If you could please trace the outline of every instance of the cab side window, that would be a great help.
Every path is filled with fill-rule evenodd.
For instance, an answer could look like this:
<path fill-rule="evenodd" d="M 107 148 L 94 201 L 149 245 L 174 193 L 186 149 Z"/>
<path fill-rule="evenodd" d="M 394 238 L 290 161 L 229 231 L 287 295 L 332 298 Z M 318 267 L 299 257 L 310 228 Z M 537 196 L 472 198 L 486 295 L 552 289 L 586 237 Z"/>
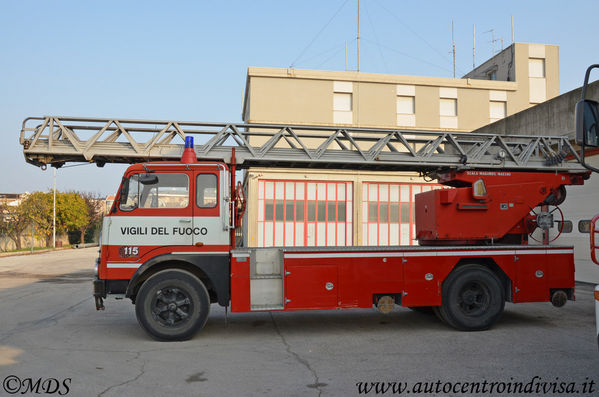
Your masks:
<path fill-rule="evenodd" d="M 200 174 L 197 176 L 196 185 L 197 194 L 196 201 L 198 208 L 215 208 L 218 203 L 217 178 L 216 174 Z"/>
<path fill-rule="evenodd" d="M 189 204 L 189 179 L 186 174 L 178 173 L 152 173 L 154 179 L 144 178 L 142 174 L 136 174 L 131 176 L 128 181 L 128 193 L 121 202 L 121 210 L 132 210 L 136 208 L 186 208 Z"/>
<path fill-rule="evenodd" d="M 141 192 L 140 201 L 140 208 L 184 208 L 188 206 L 189 202 L 189 180 L 187 174 L 169 173 L 157 174 L 158 178 L 158 182 L 151 185 L 144 185 L 140 188 Z"/>

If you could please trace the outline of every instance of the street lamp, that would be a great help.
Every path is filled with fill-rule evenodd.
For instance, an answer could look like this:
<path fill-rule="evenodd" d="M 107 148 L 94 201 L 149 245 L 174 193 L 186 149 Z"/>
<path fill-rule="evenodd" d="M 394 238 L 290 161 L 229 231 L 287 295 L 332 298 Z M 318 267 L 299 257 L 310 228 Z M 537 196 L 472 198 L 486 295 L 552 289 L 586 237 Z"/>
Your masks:
<path fill-rule="evenodd" d="M 53 247 L 55 250 L 56 246 L 56 180 L 57 170 L 54 166 L 53 169 Z"/>

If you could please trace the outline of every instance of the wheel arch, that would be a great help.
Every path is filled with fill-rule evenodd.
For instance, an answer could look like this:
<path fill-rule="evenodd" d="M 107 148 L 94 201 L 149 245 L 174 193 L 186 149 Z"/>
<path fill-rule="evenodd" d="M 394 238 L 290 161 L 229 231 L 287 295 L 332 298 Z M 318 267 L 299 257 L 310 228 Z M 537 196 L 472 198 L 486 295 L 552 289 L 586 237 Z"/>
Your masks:
<path fill-rule="evenodd" d="M 489 257 L 476 257 L 474 258 L 464 258 L 460 259 L 449 274 L 462 267 L 468 265 L 478 265 L 486 268 L 493 272 L 500 280 L 502 284 L 504 291 L 505 300 L 509 302 L 513 302 L 512 289 L 512 281 L 500 266 L 496 263 L 494 259 Z M 445 283 L 445 280 L 442 282 Z"/>
<path fill-rule="evenodd" d="M 224 255 L 219 255 L 218 258 L 205 256 L 200 258 L 196 255 L 180 255 L 166 254 L 151 259 L 144 263 L 134 274 L 131 278 L 126 290 L 125 297 L 130 298 L 134 304 L 139 289 L 143 283 L 155 274 L 163 270 L 176 269 L 186 271 L 197 277 L 205 286 L 208 291 L 211 303 L 217 302 L 222 306 L 228 306 L 229 298 L 229 285 L 228 281 L 229 267 L 228 255 L 224 262 Z"/>

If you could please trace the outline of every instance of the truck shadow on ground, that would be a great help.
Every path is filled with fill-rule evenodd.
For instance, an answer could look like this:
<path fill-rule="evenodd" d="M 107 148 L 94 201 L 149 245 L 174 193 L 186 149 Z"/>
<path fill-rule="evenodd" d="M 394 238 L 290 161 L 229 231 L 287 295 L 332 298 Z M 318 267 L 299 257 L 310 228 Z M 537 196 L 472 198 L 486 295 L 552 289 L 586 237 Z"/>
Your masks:
<path fill-rule="evenodd" d="M 468 333 L 456 330 L 440 321 L 435 315 L 423 314 L 403 308 L 398 308 L 386 315 L 367 309 L 354 309 L 331 311 L 277 312 L 229 313 L 226 320 L 224 309 L 214 304 L 205 327 L 190 341 L 217 338 L 225 334 L 229 337 L 243 338 L 254 338 L 272 332 L 281 332 L 306 335 L 307 336 L 354 333 L 387 336 L 404 330 L 412 332 L 417 331 L 423 334 L 442 334 L 452 337 L 459 335 L 475 335 L 479 332 Z M 557 317 L 551 317 L 549 313 L 529 312 L 520 312 L 507 309 L 498 321 L 488 332 L 517 332 L 524 329 L 539 328 L 558 328 L 563 325 Z M 107 329 L 111 335 L 120 334 L 127 338 L 153 340 L 139 326 L 136 320 L 132 304 L 127 299 L 119 303 L 127 306 L 127 313 L 116 313 L 108 309 L 100 322 L 96 322 L 96 327 Z"/>
<path fill-rule="evenodd" d="M 90 286 L 93 279 L 93 270 L 83 270 L 75 272 L 56 276 L 45 277 L 39 281 L 39 283 L 62 284 L 90 283 Z M 91 292 L 91 286 L 90 289 Z"/>
<path fill-rule="evenodd" d="M 461 333 L 440 321 L 435 315 L 415 312 L 408 309 L 399 308 L 386 315 L 384 315 L 373 310 L 362 309 L 335 311 L 285 312 L 261 313 L 243 313 L 230 315 L 225 326 L 224 313 L 213 313 L 209 318 L 205 328 L 197 335 L 210 335 L 224 332 L 231 336 L 239 336 L 250 335 L 260 332 L 266 332 L 273 328 L 305 334 L 316 333 L 331 333 L 340 332 L 345 333 L 358 332 L 362 333 L 395 332 L 403 330 L 420 330 L 424 333 L 448 332 L 448 334 Z M 524 313 L 507 310 L 491 329 L 504 331 L 509 328 L 516 329 L 542 327 L 559 327 L 558 321 L 547 316 Z"/>

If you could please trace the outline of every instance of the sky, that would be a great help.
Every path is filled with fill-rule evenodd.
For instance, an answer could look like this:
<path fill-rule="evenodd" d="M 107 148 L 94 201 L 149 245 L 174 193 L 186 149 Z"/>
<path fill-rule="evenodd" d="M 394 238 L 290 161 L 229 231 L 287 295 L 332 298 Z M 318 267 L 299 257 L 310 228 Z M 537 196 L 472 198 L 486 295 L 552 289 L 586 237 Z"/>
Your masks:
<path fill-rule="evenodd" d="M 52 170 L 45 171 L 26 163 L 18 140 L 23 119 L 30 116 L 65 116 L 227 122 L 240 122 L 247 68 L 253 66 L 342 71 L 346 69 L 345 43 L 349 69 L 356 69 L 356 28 L 357 0 L 243 1 L 29 1 L 0 0 L 0 168 L 0 193 L 46 191 L 52 187 Z M 506 0 L 501 2 L 360 0 L 360 72 L 445 77 L 453 77 L 451 22 L 455 24 L 456 66 L 458 78 L 472 69 L 473 24 L 476 28 L 476 66 L 497 52 L 512 43 L 511 19 L 513 15 L 515 41 L 558 45 L 560 53 L 560 92 L 564 93 L 580 86 L 587 66 L 599 62 L 598 1 Z M 115 193 L 125 166 L 107 164 L 103 169 L 92 165 L 59 168 L 57 172 L 57 189 L 61 191 L 77 190 L 102 195 Z"/>

